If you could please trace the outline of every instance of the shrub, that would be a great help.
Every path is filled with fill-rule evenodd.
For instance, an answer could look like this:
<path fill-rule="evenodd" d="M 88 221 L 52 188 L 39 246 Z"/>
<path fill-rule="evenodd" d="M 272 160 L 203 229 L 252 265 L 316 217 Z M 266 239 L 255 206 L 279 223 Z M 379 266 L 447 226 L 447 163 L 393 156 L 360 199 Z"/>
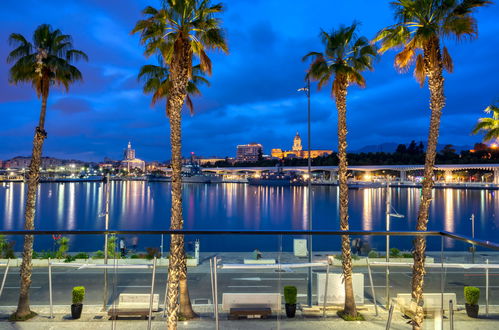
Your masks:
<path fill-rule="evenodd" d="M 413 254 L 411 253 L 402 253 L 402 258 L 413 258 Z"/>
<path fill-rule="evenodd" d="M 50 259 L 48 258 L 54 259 L 56 257 L 55 252 L 51 251 L 42 251 L 41 254 L 40 259 Z"/>
<path fill-rule="evenodd" d="M 33 251 L 32 254 L 32 258 L 35 259 L 39 259 L 40 257 L 39 253 L 35 251 Z"/>
<path fill-rule="evenodd" d="M 8 242 L 5 235 L 0 235 L 0 252 L 3 258 L 5 252 L 8 247 Z"/>
<path fill-rule="evenodd" d="M 465 287 L 464 288 L 464 294 L 466 302 L 471 305 L 476 305 L 478 302 L 480 294 L 480 289 L 476 287 L 471 286 L 467 286 Z"/>
<path fill-rule="evenodd" d="M 396 248 L 391 248 L 390 251 L 390 257 L 399 257 L 400 255 L 400 250 Z"/>
<path fill-rule="evenodd" d="M 76 260 L 76 257 L 69 255 L 68 254 L 64 260 L 65 263 L 68 263 Z"/>
<path fill-rule="evenodd" d="M 93 259 L 103 259 L 104 257 L 104 252 L 102 250 L 98 250 L 98 252 L 97 250 L 92 258 Z"/>
<path fill-rule="evenodd" d="M 72 303 L 75 304 L 80 304 L 83 302 L 85 295 L 85 287 L 81 286 L 76 286 L 78 287 L 73 287 L 72 296 Z"/>
<path fill-rule="evenodd" d="M 151 260 L 155 257 L 159 258 L 160 257 L 160 253 L 158 248 L 148 247 L 146 249 L 147 254 L 146 257 L 147 260 Z"/>
<path fill-rule="evenodd" d="M 110 235 L 108 238 L 108 257 L 111 258 L 115 258 L 120 256 L 120 254 L 117 250 L 116 252 L 116 245 L 117 237 L 114 235 Z M 103 255 L 102 259 L 104 257 Z"/>
<path fill-rule="evenodd" d="M 378 252 L 377 252 L 373 250 L 371 250 L 368 255 L 368 258 L 378 258 L 379 256 Z"/>
<path fill-rule="evenodd" d="M 3 257 L 7 259 L 11 259 L 16 258 L 14 251 L 14 249 L 15 241 L 9 241 L 7 244 L 7 248 L 5 249 Z"/>
<path fill-rule="evenodd" d="M 78 253 L 73 257 L 76 259 L 88 259 L 89 257 L 90 256 L 86 253 L 82 252 Z"/>
<path fill-rule="evenodd" d="M 284 294 L 285 302 L 288 304 L 296 304 L 297 298 L 297 288 L 294 286 L 284 286 Z"/>
<path fill-rule="evenodd" d="M 139 259 L 139 255 L 135 254 L 133 254 L 129 257 L 132 259 Z"/>
<path fill-rule="evenodd" d="M 56 257 L 59 259 L 66 257 L 66 254 L 69 249 L 69 238 L 65 237 L 63 237 L 58 240 L 57 239 L 57 244 L 59 247 L 57 252 L 56 253 Z"/>

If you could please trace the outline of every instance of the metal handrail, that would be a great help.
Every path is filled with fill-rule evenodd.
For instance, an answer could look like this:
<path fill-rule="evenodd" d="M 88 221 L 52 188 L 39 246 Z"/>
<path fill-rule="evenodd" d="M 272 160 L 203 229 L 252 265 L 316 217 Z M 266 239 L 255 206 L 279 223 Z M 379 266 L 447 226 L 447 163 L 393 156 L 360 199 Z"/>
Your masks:
<path fill-rule="evenodd" d="M 106 234 L 129 235 L 170 235 L 174 234 L 187 235 L 288 235 L 292 236 L 309 235 L 320 235 L 339 236 L 343 235 L 360 236 L 438 236 L 442 236 L 499 251 L 499 244 L 494 242 L 483 240 L 475 239 L 462 235 L 452 233 L 445 231 L 367 231 L 357 230 L 341 231 L 337 230 L 333 231 L 329 230 L 31 230 L 1 230 L 0 235 L 91 235 L 102 235 Z"/>

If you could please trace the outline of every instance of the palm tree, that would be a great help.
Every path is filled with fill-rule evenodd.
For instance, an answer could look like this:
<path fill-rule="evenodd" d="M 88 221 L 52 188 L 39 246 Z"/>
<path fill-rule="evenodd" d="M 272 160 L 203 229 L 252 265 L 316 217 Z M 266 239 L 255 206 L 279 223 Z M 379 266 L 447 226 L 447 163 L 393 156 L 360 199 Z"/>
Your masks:
<path fill-rule="evenodd" d="M 348 215 L 347 157 L 346 151 L 347 145 L 346 100 L 348 87 L 354 84 L 365 87 L 365 79 L 360 72 L 373 69 L 372 65 L 376 55 L 376 50 L 365 37 L 356 37 L 357 22 L 347 27 L 343 26 L 329 33 L 322 31 L 320 35 L 322 42 L 325 46 L 324 53 L 316 52 L 311 52 L 302 59 L 313 58 L 306 77 L 318 81 L 318 88 L 322 88 L 333 78 L 331 94 L 335 98 L 338 117 L 338 150 L 339 166 L 338 173 L 339 179 L 340 213 L 340 230 L 349 230 Z M 342 235 L 342 261 L 345 286 L 345 301 L 344 314 L 356 317 L 357 313 L 352 286 L 352 269 L 350 239 L 348 235 Z"/>
<path fill-rule="evenodd" d="M 63 34 L 59 29 L 53 30 L 50 25 L 44 24 L 37 27 L 33 35 L 33 43 L 29 42 L 22 34 L 12 33 L 9 38 L 10 44 L 15 47 L 10 53 L 7 59 L 9 63 L 15 62 L 9 71 L 9 81 L 14 84 L 25 83 L 31 83 L 38 96 L 42 100 L 39 123 L 35 130 L 32 154 L 28 177 L 28 188 L 24 219 L 24 230 L 34 230 L 34 222 L 36 207 L 36 197 L 39 180 L 43 142 L 47 135 L 45 129 L 45 120 L 47 105 L 47 101 L 50 89 L 52 85 L 63 86 L 67 92 L 71 84 L 82 79 L 82 73 L 70 63 L 82 59 L 87 60 L 87 55 L 81 51 L 73 49 L 71 36 Z M 18 319 L 25 319 L 32 315 L 29 304 L 29 288 L 31 283 L 32 263 L 32 251 L 34 239 L 33 235 L 24 235 L 23 259 L 20 270 L 21 278 L 20 294 L 17 309 L 13 316 Z"/>
<path fill-rule="evenodd" d="M 143 90 L 144 93 L 149 93 L 153 94 L 151 105 L 152 107 L 160 100 L 168 98 L 169 93 L 169 89 L 171 85 L 169 72 L 167 67 L 154 65 L 144 65 L 140 70 L 138 77 L 144 83 Z M 201 70 L 200 65 L 197 65 L 192 68 L 192 76 L 189 81 L 186 89 L 187 93 L 185 102 L 192 116 L 194 112 L 194 106 L 192 100 L 192 96 L 197 96 L 201 95 L 198 85 L 203 84 L 210 85 L 208 80 L 202 75 L 204 74 Z"/>
<path fill-rule="evenodd" d="M 217 49 L 227 52 L 227 47 L 220 20 L 214 16 L 224 10 L 222 4 L 212 5 L 209 0 L 164 0 L 162 8 L 158 9 L 148 6 L 142 11 L 146 18 L 137 22 L 132 32 L 141 34 L 141 42 L 145 47 L 145 55 L 149 56 L 160 53 L 169 69 L 171 85 L 168 89 L 168 95 L 166 112 L 170 122 L 170 133 L 172 176 L 171 190 L 172 202 L 170 227 L 173 231 L 183 229 L 181 168 L 182 164 L 181 143 L 181 110 L 188 93 L 187 89 L 188 83 L 192 76 L 193 57 L 198 57 L 201 71 L 211 74 L 211 61 L 205 51 L 209 49 Z M 172 235 L 170 245 L 170 262 L 168 270 L 167 324 L 169 329 L 176 329 L 179 309 L 178 303 L 179 291 L 179 282 L 181 294 L 185 294 L 187 289 L 186 283 L 186 261 L 183 235 Z"/>
<path fill-rule="evenodd" d="M 492 114 L 492 117 L 479 118 L 478 122 L 472 132 L 472 134 L 476 134 L 482 131 L 486 133 L 483 139 L 484 142 L 486 142 L 499 139 L 499 107 L 495 105 L 490 105 L 483 111 L 488 114 Z"/>
<path fill-rule="evenodd" d="M 140 70 L 138 77 L 144 83 L 143 88 L 144 93 L 149 93 L 153 94 L 151 105 L 152 107 L 160 100 L 164 99 L 168 100 L 171 84 L 170 74 L 168 68 L 164 66 L 150 65 L 144 65 Z M 192 116 L 194 112 L 194 108 L 191 96 L 201 95 L 198 85 L 203 84 L 209 85 L 208 80 L 204 77 L 199 64 L 192 68 L 192 76 L 189 81 L 186 89 L 187 93 L 185 102 Z M 182 267 L 180 278 L 180 314 L 190 319 L 198 316 L 193 310 L 190 300 L 187 282 L 187 266 L 185 263 Z"/>
<path fill-rule="evenodd" d="M 428 215 L 433 185 L 433 173 L 439 133 L 441 112 L 445 104 L 443 69 L 452 72 L 453 64 L 451 57 L 446 47 L 442 45 L 442 39 L 449 37 L 453 37 L 459 40 L 466 38 L 474 39 L 477 35 L 477 22 L 471 13 L 477 8 L 491 3 L 490 1 L 476 0 L 396 0 L 392 2 L 397 23 L 380 31 L 374 41 L 381 41 L 381 46 L 378 52 L 383 53 L 389 49 L 401 47 L 403 49 L 395 56 L 395 67 L 402 71 L 408 70 L 411 65 L 415 63 L 414 77 L 423 86 L 427 76 L 430 95 L 430 104 L 431 114 L 424 172 L 424 178 L 416 230 L 421 231 L 427 231 Z M 413 328 L 417 329 L 422 326 L 423 318 L 423 310 L 421 302 L 425 270 L 424 268 L 426 240 L 421 236 L 414 239 L 414 260 L 412 284 L 412 297 L 417 306 L 412 320 Z"/>

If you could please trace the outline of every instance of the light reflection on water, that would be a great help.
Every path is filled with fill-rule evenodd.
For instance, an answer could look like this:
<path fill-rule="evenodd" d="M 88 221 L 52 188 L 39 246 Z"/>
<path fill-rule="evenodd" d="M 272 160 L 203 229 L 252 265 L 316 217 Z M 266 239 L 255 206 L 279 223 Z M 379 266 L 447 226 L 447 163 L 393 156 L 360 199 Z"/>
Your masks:
<path fill-rule="evenodd" d="M 294 230 L 307 229 L 308 212 L 312 214 L 313 230 L 338 230 L 338 187 L 316 186 L 312 188 L 312 209 L 308 210 L 307 197 L 307 187 L 261 187 L 242 184 L 220 184 L 216 185 L 194 184 L 185 184 L 183 195 L 185 229 L 287 229 Z M 100 216 L 104 211 L 104 191 L 102 183 L 47 183 L 40 186 L 35 224 L 35 229 L 75 229 L 104 230 L 104 217 Z M 429 230 L 443 230 L 471 236 L 470 216 L 474 212 L 476 221 L 475 237 L 497 241 L 499 220 L 499 195 L 495 191 L 475 190 L 436 189 L 433 193 L 433 198 L 428 226 Z M 150 183 L 139 181 L 113 182 L 111 186 L 110 229 L 139 230 L 158 229 L 169 229 L 170 187 L 168 183 Z M 349 212 L 350 230 L 385 230 L 385 193 L 383 188 L 353 190 L 349 191 Z M 26 186 L 20 183 L 0 186 L 0 213 L 4 216 L 0 227 L 7 230 L 22 229 Z M 404 219 L 392 218 L 391 229 L 395 231 L 415 230 L 420 193 L 420 189 L 392 188 L 392 206 L 400 213 L 406 215 Z M 462 244 L 456 247 L 453 241 L 445 240 L 445 248 L 461 248 Z M 410 245 L 410 240 L 396 242 L 395 238 L 395 244 Z"/>

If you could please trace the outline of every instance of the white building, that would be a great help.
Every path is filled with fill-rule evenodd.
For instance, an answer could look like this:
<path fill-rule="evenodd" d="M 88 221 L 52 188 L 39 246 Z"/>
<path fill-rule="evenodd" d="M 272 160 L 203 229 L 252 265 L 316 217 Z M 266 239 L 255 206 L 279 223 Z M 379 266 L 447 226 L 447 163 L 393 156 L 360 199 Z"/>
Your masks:
<path fill-rule="evenodd" d="M 129 142 L 127 147 L 124 151 L 124 159 L 121 163 L 121 169 L 127 170 L 129 173 L 132 169 L 137 168 L 141 170 L 141 171 L 145 171 L 145 161 L 142 160 L 135 157 L 135 149 L 132 149 L 131 142 Z"/>

